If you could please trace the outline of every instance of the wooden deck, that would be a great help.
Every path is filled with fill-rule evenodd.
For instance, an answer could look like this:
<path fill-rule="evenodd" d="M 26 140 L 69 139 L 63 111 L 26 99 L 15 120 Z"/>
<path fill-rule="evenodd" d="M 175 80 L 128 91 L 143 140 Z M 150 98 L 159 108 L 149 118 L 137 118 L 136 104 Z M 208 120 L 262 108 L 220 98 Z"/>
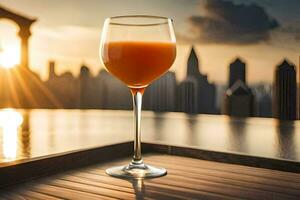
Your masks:
<path fill-rule="evenodd" d="M 147 154 L 144 158 L 146 163 L 167 168 L 168 175 L 160 178 L 135 181 L 122 180 L 110 177 L 106 175 L 104 170 L 110 166 L 122 164 L 126 164 L 130 158 L 108 162 L 58 174 L 54 176 L 41 178 L 7 188 L 3 188 L 0 192 L 0 199 L 16 200 L 21 199 L 36 199 L 49 200 L 66 199 L 83 200 L 116 199 L 223 199 L 266 199 L 300 199 L 300 174 L 294 173 L 229 164 L 195 159 L 191 158 L 161 154 Z"/>

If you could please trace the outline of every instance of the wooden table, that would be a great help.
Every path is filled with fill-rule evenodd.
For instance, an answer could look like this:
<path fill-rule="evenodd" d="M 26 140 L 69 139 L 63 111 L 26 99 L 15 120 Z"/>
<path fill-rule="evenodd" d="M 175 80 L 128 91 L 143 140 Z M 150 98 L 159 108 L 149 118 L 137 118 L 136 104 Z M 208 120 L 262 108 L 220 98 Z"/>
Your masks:
<path fill-rule="evenodd" d="M 71 110 L 36 110 L 30 111 L 12 111 L 10 120 L 17 123 L 3 123 L 1 116 L 7 116 L 7 111 L 0 111 L 0 173 L 0 199 L 108 199 L 112 198 L 127 199 L 300 199 L 300 122 L 281 122 L 271 119 L 260 119 L 256 118 L 242 119 L 234 119 L 223 116 L 199 115 L 188 115 L 180 113 L 167 113 L 157 114 L 150 112 L 144 112 L 143 125 L 143 150 L 147 163 L 167 168 L 168 175 L 161 178 L 133 182 L 108 177 L 103 171 L 106 167 L 122 163 L 127 163 L 132 152 L 132 113 L 127 111 L 105 111 L 91 110 L 87 111 Z"/>
<path fill-rule="evenodd" d="M 168 174 L 163 177 L 154 179 L 130 181 L 113 178 L 106 175 L 104 170 L 109 166 L 124 164 L 128 162 L 129 158 L 94 165 L 87 167 L 61 173 L 57 175 L 35 180 L 1 191 L 0 199 L 47 199 L 51 200 L 62 199 L 86 200 L 107 199 L 215 199 L 250 199 L 254 200 L 261 199 L 293 199 L 298 200 L 300 197 L 300 174 L 235 165 L 182 157 L 163 154 L 146 154 L 145 161 L 149 164 L 164 167 L 168 169 Z"/>

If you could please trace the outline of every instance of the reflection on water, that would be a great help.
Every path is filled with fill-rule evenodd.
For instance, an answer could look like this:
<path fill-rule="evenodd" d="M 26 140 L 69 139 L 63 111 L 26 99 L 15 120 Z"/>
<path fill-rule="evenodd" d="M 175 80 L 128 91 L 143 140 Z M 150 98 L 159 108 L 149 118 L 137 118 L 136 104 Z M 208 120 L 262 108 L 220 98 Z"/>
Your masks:
<path fill-rule="evenodd" d="M 190 117 L 187 117 L 185 121 L 189 130 L 187 133 L 187 139 L 186 137 L 187 142 L 194 146 L 196 146 L 198 141 L 199 141 L 199 138 L 198 138 L 200 134 L 198 132 L 197 134 L 197 129 L 196 124 L 197 126 L 197 119 L 196 121 L 195 116 L 191 115 Z"/>
<path fill-rule="evenodd" d="M 111 144 L 130 141 L 133 139 L 133 117 L 131 111 L 91 110 L 21 110 L 5 109 L 0 111 L 0 161 L 11 161 L 15 159 L 23 159 L 42 156 L 85 148 L 97 147 Z M 192 146 L 198 148 L 216 151 L 226 151 L 242 153 L 258 156 L 290 159 L 300 161 L 300 121 L 280 123 L 276 120 L 251 118 L 247 119 L 236 119 L 223 116 L 201 115 L 189 115 L 181 113 L 158 113 L 143 111 L 142 132 L 142 141 L 175 145 L 182 146 Z"/>
<path fill-rule="evenodd" d="M 246 142 L 247 129 L 246 124 L 246 120 L 248 119 L 242 119 L 228 118 L 228 149 L 233 150 L 241 151 L 242 152 L 246 152 L 248 148 L 248 144 Z M 229 149 L 233 147 L 236 149 Z"/>
<path fill-rule="evenodd" d="M 291 122 L 283 121 L 279 121 L 275 124 L 277 125 L 276 129 L 277 143 L 279 148 L 277 153 L 278 155 L 279 156 L 283 158 L 288 158 L 296 154 L 295 149 L 296 151 L 295 140 L 296 140 L 295 135 L 295 126 L 293 121 Z"/>
<path fill-rule="evenodd" d="M 153 124 L 156 128 L 156 134 L 154 134 L 154 139 L 159 141 L 164 139 L 163 136 L 164 135 L 160 132 L 163 130 L 164 121 L 163 114 L 165 113 L 158 113 L 154 114 L 156 115 L 154 119 L 154 123 Z"/>
<path fill-rule="evenodd" d="M 18 135 L 19 129 L 21 124 L 23 123 L 23 119 L 22 115 L 18 112 L 12 109 L 5 109 L 1 111 L 0 112 L 0 124 L 2 139 L 2 151 L 3 157 L 5 161 L 13 160 L 17 158 L 18 146 L 18 140 L 19 142 Z"/>

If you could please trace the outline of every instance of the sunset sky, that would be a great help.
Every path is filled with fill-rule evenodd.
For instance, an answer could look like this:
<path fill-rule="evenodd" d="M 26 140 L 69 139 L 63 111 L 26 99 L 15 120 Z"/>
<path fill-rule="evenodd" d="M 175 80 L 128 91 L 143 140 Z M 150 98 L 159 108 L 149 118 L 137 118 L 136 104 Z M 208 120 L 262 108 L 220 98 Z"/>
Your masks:
<path fill-rule="evenodd" d="M 201 71 L 208 74 L 209 80 L 217 82 L 226 82 L 228 77 L 228 65 L 237 56 L 241 57 L 247 64 L 247 77 L 250 82 L 271 82 L 273 78 L 274 67 L 286 57 L 293 63 L 298 66 L 300 51 L 300 2 L 296 0 L 239 0 L 231 1 L 213 0 L 207 1 L 199 0 L 80 0 L 0 0 L 0 5 L 17 12 L 38 19 L 32 26 L 32 36 L 30 42 L 30 65 L 33 70 L 40 73 L 43 78 L 47 78 L 47 64 L 49 59 L 57 61 L 57 73 L 62 73 L 68 70 L 78 75 L 80 64 L 85 63 L 95 75 L 101 67 L 98 56 L 99 40 L 103 22 L 106 17 L 118 15 L 138 14 L 163 15 L 174 19 L 178 43 L 178 55 L 172 70 L 177 72 L 178 80 L 184 78 L 187 58 L 191 45 L 195 45 L 199 58 Z M 17 36 L 18 27 L 9 21 L 0 20 L 0 45 L 7 54 L 13 56 L 19 47 L 19 40 Z"/>

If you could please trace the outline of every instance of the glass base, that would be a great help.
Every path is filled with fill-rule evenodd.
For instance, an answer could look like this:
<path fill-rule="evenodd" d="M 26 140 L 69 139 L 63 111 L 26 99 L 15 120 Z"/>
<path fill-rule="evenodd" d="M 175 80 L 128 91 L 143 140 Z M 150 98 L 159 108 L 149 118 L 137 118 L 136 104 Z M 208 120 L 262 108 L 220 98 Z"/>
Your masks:
<path fill-rule="evenodd" d="M 106 171 L 107 174 L 114 177 L 118 178 L 129 179 L 136 179 L 151 178 L 160 177 L 166 175 L 167 173 L 166 169 L 162 168 L 157 168 L 149 165 L 141 164 L 134 164 L 130 163 L 129 165 L 125 166 L 120 166 L 108 168 Z"/>

